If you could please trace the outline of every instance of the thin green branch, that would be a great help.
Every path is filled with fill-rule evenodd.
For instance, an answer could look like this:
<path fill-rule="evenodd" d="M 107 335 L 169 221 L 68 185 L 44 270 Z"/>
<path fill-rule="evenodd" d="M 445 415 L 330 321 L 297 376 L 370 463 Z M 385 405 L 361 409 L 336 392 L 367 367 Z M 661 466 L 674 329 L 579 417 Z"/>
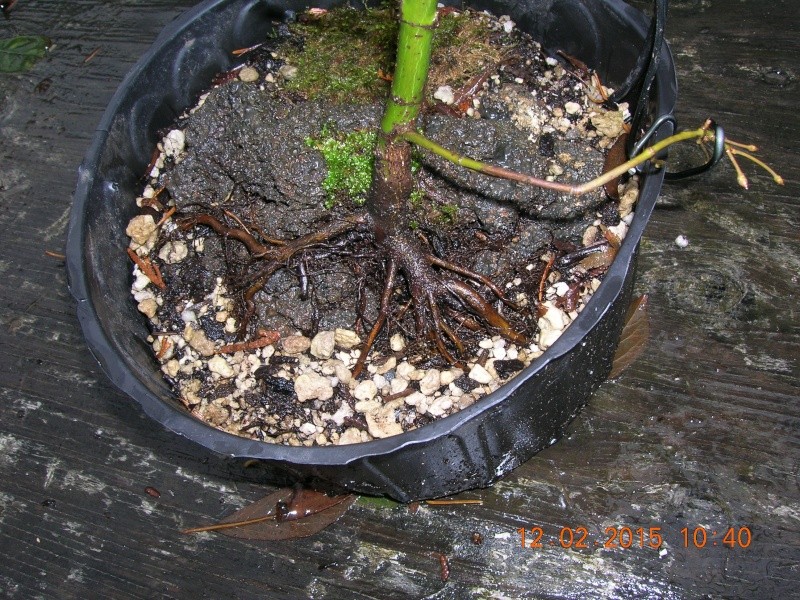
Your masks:
<path fill-rule="evenodd" d="M 700 142 L 713 142 L 714 134 L 705 127 L 681 132 L 668 137 L 644 149 L 636 156 L 584 184 L 573 185 L 550 181 L 489 164 L 458 154 L 443 147 L 416 131 L 403 132 L 400 137 L 405 140 L 429 151 L 455 164 L 478 172 L 572 195 L 579 196 L 595 190 L 614 180 L 632 169 L 654 158 L 668 147 L 680 142 L 696 139 Z M 783 179 L 772 169 L 760 160 L 750 154 L 737 149 L 731 146 L 753 148 L 740 143 L 725 141 L 726 151 L 731 159 L 737 172 L 737 179 L 741 185 L 744 176 L 733 155 L 743 156 L 766 170 L 778 184 L 783 185 Z"/>
<path fill-rule="evenodd" d="M 445 159 L 457 165 L 479 172 L 493 176 L 517 181 L 531 185 L 574 195 L 579 195 L 576 187 L 565 184 L 534 177 L 497 166 L 488 164 L 456 153 L 445 148 L 416 131 L 409 131 L 401 134 L 401 138 L 420 147 L 424 148 Z"/>

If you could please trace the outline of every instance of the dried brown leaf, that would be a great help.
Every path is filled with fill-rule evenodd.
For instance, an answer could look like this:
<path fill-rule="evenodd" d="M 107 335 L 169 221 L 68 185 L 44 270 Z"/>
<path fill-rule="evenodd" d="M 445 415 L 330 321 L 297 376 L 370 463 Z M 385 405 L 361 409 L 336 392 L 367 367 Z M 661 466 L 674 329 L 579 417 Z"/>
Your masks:
<path fill-rule="evenodd" d="M 316 534 L 340 518 L 355 501 L 357 497 L 353 495 L 328 496 L 324 493 L 294 488 L 283 488 L 242 508 L 214 525 L 183 530 L 183 533 L 197 533 L 203 531 L 215 531 L 233 537 L 252 540 L 283 540 L 300 538 Z"/>
<path fill-rule="evenodd" d="M 603 169 L 603 173 L 610 171 L 624 163 L 627 159 L 626 148 L 627 138 L 627 134 L 621 134 L 607 152 Z M 618 177 L 605 184 L 604 188 L 608 197 L 615 200 L 619 199 L 618 187 L 620 178 Z"/>
<path fill-rule="evenodd" d="M 578 263 L 580 266 L 587 271 L 600 268 L 607 269 L 613 262 L 618 251 L 610 244 L 601 251 L 592 253 Z"/>
<path fill-rule="evenodd" d="M 629 306 L 626 316 L 626 321 L 621 334 L 620 342 L 614 357 L 609 378 L 614 378 L 618 376 L 637 359 L 646 346 L 649 338 L 649 324 L 647 308 L 648 304 L 648 296 L 645 294 L 634 299 Z"/>

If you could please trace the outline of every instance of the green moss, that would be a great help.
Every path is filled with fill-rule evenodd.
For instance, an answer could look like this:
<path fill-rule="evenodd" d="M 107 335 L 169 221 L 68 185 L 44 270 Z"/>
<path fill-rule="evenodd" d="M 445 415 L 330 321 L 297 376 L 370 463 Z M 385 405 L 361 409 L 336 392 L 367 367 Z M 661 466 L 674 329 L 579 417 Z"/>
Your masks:
<path fill-rule="evenodd" d="M 490 19 L 484 15 L 464 12 L 446 14 L 440 20 L 434 36 L 428 89 L 432 92 L 441 85 L 449 85 L 455 88 L 464 85 L 473 77 L 481 73 L 488 67 L 497 65 L 501 59 L 501 47 L 507 48 L 514 45 L 507 34 L 492 28 Z"/>
<path fill-rule="evenodd" d="M 452 224 L 455 222 L 458 209 L 457 205 L 451 204 L 444 204 L 439 207 L 439 210 L 442 216 L 443 221 L 447 223 Z"/>
<path fill-rule="evenodd" d="M 281 57 L 289 64 L 297 67 L 297 74 L 285 83 L 286 89 L 299 93 L 309 99 L 318 99 L 341 103 L 370 103 L 384 100 L 390 87 L 389 79 L 394 70 L 398 26 L 396 9 L 389 8 L 357 10 L 349 7 L 341 7 L 313 17 L 308 15 L 289 27 L 303 42 L 288 44 L 281 52 Z M 434 34 L 432 64 L 428 87 L 432 90 L 443 84 L 460 85 L 491 64 L 496 64 L 500 57 L 498 49 L 492 42 L 503 35 L 491 30 L 488 19 L 480 15 L 461 13 L 449 13 L 440 19 Z"/>
<path fill-rule="evenodd" d="M 385 98 L 390 84 L 379 76 L 379 71 L 391 74 L 394 64 L 394 55 L 398 26 L 394 9 L 373 9 L 361 10 L 345 7 L 293 25 L 291 30 L 304 40 L 301 46 L 289 49 L 284 54 L 285 61 L 299 68 L 296 77 L 286 83 L 287 89 L 300 92 L 310 99 L 323 99 L 335 102 L 370 102 Z"/>
<path fill-rule="evenodd" d="M 454 44 L 465 20 L 464 17 L 465 13 L 450 13 L 439 19 L 436 29 L 433 41 L 433 51 L 446 46 L 450 46 Z"/>
<path fill-rule="evenodd" d="M 363 205 L 371 185 L 374 161 L 374 151 L 377 135 L 375 131 L 359 130 L 342 133 L 327 125 L 321 130 L 319 139 L 308 137 L 305 141 L 307 145 L 321 151 L 326 164 L 327 174 L 322 186 L 326 193 L 325 207 L 331 209 L 338 201 L 349 200 L 358 206 Z"/>
<path fill-rule="evenodd" d="M 409 199 L 410 204 L 412 209 L 416 210 L 420 207 L 423 201 L 424 197 L 424 193 L 418 189 L 414 189 L 411 193 Z"/>

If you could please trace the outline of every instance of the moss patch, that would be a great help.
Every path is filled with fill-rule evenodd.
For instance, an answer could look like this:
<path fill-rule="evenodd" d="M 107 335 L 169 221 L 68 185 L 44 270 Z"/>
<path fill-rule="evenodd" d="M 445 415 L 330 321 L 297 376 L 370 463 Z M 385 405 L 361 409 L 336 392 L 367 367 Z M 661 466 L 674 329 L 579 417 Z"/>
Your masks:
<path fill-rule="evenodd" d="M 287 89 L 301 93 L 310 99 L 324 99 L 339 103 L 348 102 L 371 102 L 386 95 L 390 84 L 379 76 L 379 71 L 389 73 L 393 70 L 398 26 L 394 9 L 358 10 L 347 7 L 332 10 L 317 17 L 310 17 L 292 26 L 292 31 L 303 39 L 303 44 L 286 52 L 283 58 L 290 64 L 298 68 L 297 76 L 287 83 Z"/>
<path fill-rule="evenodd" d="M 374 162 L 374 151 L 377 135 L 375 131 L 357 130 L 344 134 L 327 126 L 321 131 L 319 139 L 310 137 L 305 140 L 307 145 L 320 151 L 325 159 L 327 174 L 322 186 L 326 193 L 325 207 L 330 209 L 338 202 L 348 200 L 359 206 L 363 205 L 371 185 Z"/>
<path fill-rule="evenodd" d="M 309 99 L 321 99 L 339 103 L 368 103 L 383 100 L 388 92 L 394 67 L 398 27 L 396 10 L 387 8 L 358 10 L 344 6 L 316 16 L 306 15 L 290 29 L 303 41 L 283 49 L 282 56 L 286 63 L 297 67 L 297 74 L 285 84 L 287 90 L 299 93 Z M 435 35 L 428 88 L 434 90 L 441 85 L 460 86 L 491 65 L 495 65 L 502 59 L 500 47 L 512 45 L 509 37 L 489 18 L 478 13 L 448 13 L 440 18 Z"/>

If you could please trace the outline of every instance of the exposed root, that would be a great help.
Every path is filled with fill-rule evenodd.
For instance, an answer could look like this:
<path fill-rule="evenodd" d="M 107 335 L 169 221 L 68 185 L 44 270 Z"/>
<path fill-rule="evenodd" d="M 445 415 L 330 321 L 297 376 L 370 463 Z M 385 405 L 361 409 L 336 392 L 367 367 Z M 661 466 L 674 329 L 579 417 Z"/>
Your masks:
<path fill-rule="evenodd" d="M 353 375 L 356 379 L 363 369 L 368 354 L 378 334 L 381 330 L 388 317 L 391 297 L 394 288 L 397 269 L 395 261 L 390 259 L 387 268 L 383 293 L 382 293 L 378 317 L 362 347 L 361 352 L 353 371 Z"/>
<path fill-rule="evenodd" d="M 321 245 L 334 238 L 352 231 L 365 224 L 368 219 L 365 214 L 355 215 L 328 225 L 315 232 L 287 241 L 277 240 L 264 234 L 256 227 L 248 227 L 238 218 L 226 212 L 239 226 L 230 227 L 214 216 L 207 213 L 181 216 L 179 220 L 180 227 L 185 230 L 200 225 L 209 227 L 222 238 L 236 240 L 246 248 L 251 257 L 263 262 L 257 272 L 247 278 L 243 285 L 238 286 L 243 290 L 244 313 L 240 321 L 238 338 L 243 338 L 256 308 L 254 297 L 277 271 L 288 266 L 297 254 Z M 250 230 L 257 231 L 258 239 Z"/>
<path fill-rule="evenodd" d="M 363 344 L 352 376 L 357 377 L 362 373 L 372 347 L 390 319 L 399 323 L 410 309 L 418 338 L 425 341 L 449 363 L 462 367 L 469 351 L 458 331 L 474 333 L 482 331 L 499 335 L 514 343 L 523 344 L 528 340 L 501 312 L 503 305 L 520 314 L 522 309 L 506 297 L 502 290 L 487 277 L 444 259 L 435 256 L 409 235 L 395 233 L 381 238 L 373 232 L 377 249 L 384 256 L 386 267 L 378 314 Z M 178 217 L 179 226 L 184 229 L 200 226 L 208 227 L 223 239 L 236 241 L 244 247 L 257 267 L 235 284 L 240 294 L 242 310 L 238 333 L 240 340 L 244 338 L 256 309 L 256 296 L 281 268 L 295 268 L 299 257 L 310 260 L 324 258 L 326 244 L 335 238 L 361 228 L 368 237 L 371 221 L 366 213 L 329 224 L 318 231 L 292 240 L 279 240 L 269 236 L 257 227 L 228 212 L 218 217 L 207 212 Z M 400 278 L 404 279 L 411 299 L 405 306 L 394 306 L 393 300 Z M 481 287 L 495 301 L 490 301 L 479 291 Z"/>
<path fill-rule="evenodd" d="M 528 339 L 467 281 L 485 286 L 501 302 L 519 313 L 522 309 L 508 300 L 498 286 L 484 276 L 434 256 L 420 247 L 408 236 L 395 234 L 387 237 L 381 245 L 389 255 L 386 278 L 378 316 L 364 344 L 354 371 L 354 377 L 359 377 L 375 340 L 391 315 L 391 302 L 398 271 L 405 279 L 411 299 L 410 304 L 418 337 L 430 344 L 448 362 L 460 367 L 464 366 L 463 360 L 467 355 L 467 348 L 456 329 L 462 328 L 471 332 L 484 331 L 495 333 L 516 344 L 524 344 Z M 400 307 L 396 320 L 400 320 L 409 307 Z M 451 273 L 464 278 L 454 277 Z"/>

